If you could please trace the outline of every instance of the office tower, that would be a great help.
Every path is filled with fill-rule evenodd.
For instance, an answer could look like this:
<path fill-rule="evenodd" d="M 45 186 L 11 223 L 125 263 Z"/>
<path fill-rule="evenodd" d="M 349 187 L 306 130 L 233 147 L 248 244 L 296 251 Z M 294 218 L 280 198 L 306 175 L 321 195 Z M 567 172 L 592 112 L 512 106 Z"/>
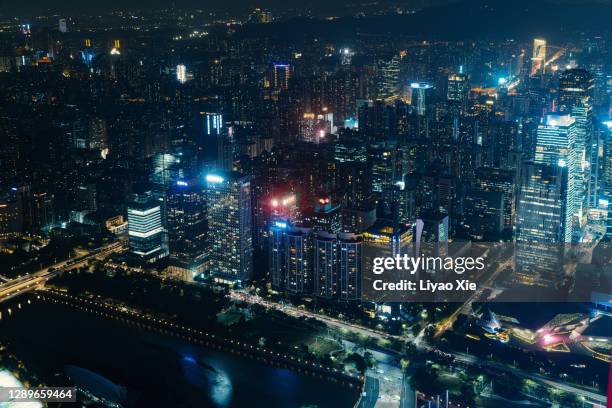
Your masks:
<path fill-rule="evenodd" d="M 183 84 L 188 81 L 187 80 L 187 70 L 185 65 L 184 64 L 180 64 L 176 66 L 176 77 L 179 83 Z"/>
<path fill-rule="evenodd" d="M 152 171 L 149 177 L 149 179 L 154 186 L 156 191 L 165 192 L 167 188 L 178 180 L 186 178 L 185 169 L 187 162 L 186 158 L 183 158 L 179 151 L 173 153 L 159 153 L 154 156 L 152 160 Z"/>
<path fill-rule="evenodd" d="M 416 192 L 412 185 L 407 187 L 405 181 L 397 181 L 393 190 L 393 202 L 391 209 L 392 219 L 395 225 L 411 225 L 415 222 L 416 214 Z"/>
<path fill-rule="evenodd" d="M 212 135 L 219 135 L 225 132 L 223 117 L 222 113 L 212 112 L 202 112 L 199 114 L 203 117 L 204 131 L 205 135 L 209 136 Z"/>
<path fill-rule="evenodd" d="M 340 299 L 346 301 L 360 300 L 362 293 L 362 252 L 363 240 L 360 235 L 350 234 L 340 234 L 338 239 L 339 275 L 339 286 L 338 290 Z"/>
<path fill-rule="evenodd" d="M 63 18 L 59 20 L 58 26 L 59 32 L 63 33 L 67 33 L 68 31 L 67 20 L 64 18 Z"/>
<path fill-rule="evenodd" d="M 336 185 L 340 186 L 343 198 L 343 203 L 345 207 L 357 209 L 364 209 L 371 207 L 371 192 L 370 173 L 368 169 L 368 156 L 367 149 L 364 143 L 359 140 L 346 138 L 342 138 L 335 144 L 334 157 L 336 172 Z"/>
<path fill-rule="evenodd" d="M 574 118 L 568 115 L 547 115 L 537 129 L 537 139 L 534 163 L 545 164 L 567 168 L 567 182 L 564 206 L 564 213 L 566 218 L 564 222 L 565 228 L 569 241 L 563 242 L 570 242 L 573 234 L 575 239 L 579 237 L 582 218 L 583 200 L 586 190 L 585 180 L 580 155 L 583 151 L 576 143 L 577 131 Z"/>
<path fill-rule="evenodd" d="M 368 209 L 350 208 L 342 208 L 341 212 L 342 216 L 342 232 L 347 233 L 362 233 L 372 226 L 376 221 L 376 209 L 373 207 Z"/>
<path fill-rule="evenodd" d="M 410 86 L 412 93 L 411 102 L 411 106 L 413 106 L 418 116 L 422 116 L 426 114 L 428 106 L 428 104 L 431 104 L 433 85 L 423 82 L 413 82 Z"/>
<path fill-rule="evenodd" d="M 0 239 L 7 239 L 21 235 L 24 231 L 24 218 L 22 202 L 18 194 L 16 194 L 16 189 L 12 189 L 4 193 L 0 198 Z"/>
<path fill-rule="evenodd" d="M 608 209 L 606 224 L 606 237 L 608 240 L 612 239 L 612 121 L 607 121 L 602 124 L 602 141 L 603 153 L 602 174 L 603 194 L 603 198 L 607 205 Z"/>
<path fill-rule="evenodd" d="M 273 64 L 273 86 L 276 91 L 285 90 L 289 89 L 289 82 L 292 76 L 292 66 L 288 64 Z"/>
<path fill-rule="evenodd" d="M 561 262 L 567 245 L 571 244 L 572 236 L 572 223 L 567 214 L 567 198 L 570 192 L 568 188 L 568 166 L 555 164 L 526 162 L 521 167 L 517 205 L 517 213 L 515 231 L 516 253 L 516 281 L 521 284 L 528 285 L 546 286 L 557 281 L 563 273 Z"/>
<path fill-rule="evenodd" d="M 89 139 L 88 148 L 94 150 L 98 150 L 102 158 L 106 158 L 108 144 L 107 129 L 106 122 L 103 118 L 94 117 L 89 120 Z"/>
<path fill-rule="evenodd" d="M 231 132 L 227 134 L 224 133 L 217 136 L 217 168 L 224 171 L 232 171 L 234 168 L 235 161 L 240 152 L 238 151 L 239 147 L 236 142 Z"/>
<path fill-rule="evenodd" d="M 12 54 L 12 50 L 4 50 L 0 48 L 0 73 L 9 73 L 13 70 L 15 58 L 10 54 Z"/>
<path fill-rule="evenodd" d="M 464 199 L 463 208 L 463 220 L 462 224 L 466 233 L 471 239 L 476 240 L 498 241 L 502 230 L 504 226 L 504 198 L 502 192 L 476 190 L 472 189 L 467 191 Z"/>
<path fill-rule="evenodd" d="M 77 187 L 76 192 L 76 206 L 78 210 L 96 211 L 98 207 L 98 199 L 97 188 L 96 183 L 90 182 L 91 183 L 82 184 Z"/>
<path fill-rule="evenodd" d="M 371 208 L 372 204 L 372 199 L 370 177 L 366 163 L 358 162 L 353 163 L 338 163 L 336 167 L 337 173 L 336 179 L 337 185 L 341 188 L 341 192 L 343 196 L 343 203 L 346 208 L 365 209 Z"/>
<path fill-rule="evenodd" d="M 84 43 L 84 47 L 80 52 L 83 63 L 84 63 L 89 66 L 91 65 L 95 56 L 95 53 L 92 47 L 92 44 L 91 39 L 85 39 Z"/>
<path fill-rule="evenodd" d="M 330 142 L 330 134 L 334 131 L 333 120 L 333 113 L 329 112 L 324 112 L 319 114 L 309 113 L 304 113 L 299 123 L 299 138 L 306 142 L 318 144 Z"/>
<path fill-rule="evenodd" d="M 206 184 L 206 198 L 209 241 L 208 246 L 210 257 L 210 273 L 221 280 L 232 282 L 243 280 L 248 280 L 252 278 L 252 254 L 253 250 L 252 237 L 251 184 L 248 177 L 235 172 L 208 173 L 205 178 Z"/>
<path fill-rule="evenodd" d="M 397 255 L 402 255 L 411 251 L 414 237 L 412 226 L 403 226 L 395 227 L 389 220 L 377 220 L 375 224 L 363 233 L 363 249 L 364 253 L 363 262 L 363 270 L 372 271 L 374 257 L 394 257 Z"/>
<path fill-rule="evenodd" d="M 410 176 L 406 178 L 406 183 L 413 183 L 416 191 L 415 200 L 417 212 L 429 211 L 438 212 L 449 215 L 454 223 L 454 216 L 459 207 L 457 200 L 458 180 L 452 176 L 441 176 L 431 171 L 426 174 Z"/>
<path fill-rule="evenodd" d="M 48 229 L 52 227 L 55 221 L 54 212 L 54 197 L 51 193 L 43 192 L 36 192 L 32 194 L 32 201 L 33 217 L 32 229 L 34 233 L 44 229 Z"/>
<path fill-rule="evenodd" d="M 447 100 L 458 103 L 460 106 L 465 107 L 469 93 L 469 89 L 468 76 L 464 74 L 452 74 L 448 76 L 447 89 Z"/>
<path fill-rule="evenodd" d="M 578 152 L 585 183 L 584 202 L 584 210 L 587 206 L 596 207 L 598 196 L 598 181 L 597 176 L 599 141 L 594 133 L 593 118 L 594 79 L 591 73 L 583 69 L 570 69 L 563 72 L 559 75 L 558 102 L 558 109 L 560 113 L 572 115 L 576 122 L 576 148 Z"/>
<path fill-rule="evenodd" d="M 313 257 L 312 265 L 313 269 L 313 294 L 318 297 L 330 299 L 336 296 L 338 288 L 338 242 L 337 235 L 321 231 L 314 234 L 312 251 Z"/>
<path fill-rule="evenodd" d="M 381 99 L 386 99 L 396 97 L 399 91 L 400 60 L 398 54 L 388 59 L 380 60 L 378 64 L 379 78 L 378 97 Z"/>
<path fill-rule="evenodd" d="M 483 167 L 490 167 L 515 170 L 518 166 L 521 160 L 521 145 L 519 137 L 519 128 L 515 122 L 505 121 L 497 121 L 488 124 L 483 130 L 482 135 L 482 151 L 483 157 L 482 159 Z"/>
<path fill-rule="evenodd" d="M 134 195 L 133 200 L 129 203 L 127 211 L 128 217 L 128 231 L 130 251 L 138 258 L 146 262 L 154 262 L 166 256 L 167 252 L 163 240 L 164 231 L 162 225 L 162 201 L 154 197 L 151 192 Z"/>
<path fill-rule="evenodd" d="M 195 275 L 205 272 L 206 264 L 206 251 L 207 231 L 206 206 L 204 190 L 201 183 L 191 180 L 179 180 L 166 191 L 166 222 L 168 238 L 168 245 L 170 257 L 168 269 L 171 274 L 184 280 L 191 281 Z"/>
<path fill-rule="evenodd" d="M 583 104 L 591 107 L 593 103 L 594 83 L 594 79 L 592 75 L 589 71 L 582 69 L 570 69 L 562 72 L 559 76 L 558 99 L 558 109 L 560 113 L 571 114 L 574 108 L 579 105 Z"/>
<path fill-rule="evenodd" d="M 426 253 L 433 256 L 445 256 L 448 254 L 449 228 L 449 219 L 448 215 L 435 211 L 429 211 L 421 214 L 416 220 L 415 233 L 415 238 L 417 253 Z"/>
<path fill-rule="evenodd" d="M 391 202 L 382 202 L 383 198 L 383 193 L 390 187 L 395 185 L 396 181 L 397 161 L 398 157 L 396 146 L 381 145 L 371 145 L 368 151 L 368 163 L 371 182 L 372 187 L 372 191 L 377 201 L 384 205 L 389 205 Z"/>
<path fill-rule="evenodd" d="M 349 48 L 342 48 L 340 51 L 340 61 L 343 66 L 351 65 L 352 59 L 355 53 Z"/>
<path fill-rule="evenodd" d="M 475 188 L 484 192 L 498 192 L 502 194 L 503 198 L 503 227 L 510 230 L 513 228 L 515 216 L 515 203 L 516 193 L 515 172 L 511 170 L 503 170 L 492 168 L 479 168 L 475 170 Z"/>
<path fill-rule="evenodd" d="M 546 56 L 547 48 L 547 44 L 546 40 L 542 39 L 534 39 L 533 42 L 532 59 L 532 63 L 531 76 L 539 75 L 545 73 Z"/>
<path fill-rule="evenodd" d="M 31 189 L 29 184 L 20 184 L 14 187 L 11 187 L 9 195 L 14 196 L 20 208 L 22 227 L 21 227 L 23 232 L 28 232 L 32 231 L 33 219 L 33 201 Z"/>

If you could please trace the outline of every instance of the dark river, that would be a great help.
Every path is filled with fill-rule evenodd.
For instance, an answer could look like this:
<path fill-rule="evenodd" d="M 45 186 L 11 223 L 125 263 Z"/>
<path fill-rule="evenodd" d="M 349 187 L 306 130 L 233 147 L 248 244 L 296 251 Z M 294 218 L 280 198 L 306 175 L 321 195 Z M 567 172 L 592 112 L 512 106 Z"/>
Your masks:
<path fill-rule="evenodd" d="M 38 374 L 48 385 L 71 385 L 63 374 L 64 365 L 74 365 L 94 372 L 127 389 L 129 406 L 140 407 L 290 407 L 311 406 L 340 408 L 353 406 L 359 394 L 355 388 L 285 369 L 272 367 L 260 362 L 200 347 L 172 338 L 66 307 L 43 301 L 36 301 L 16 311 L 16 301 L 0 305 L 3 318 L 0 322 L 0 342 L 8 345 L 8 351 L 24 362 L 29 371 Z M 12 315 L 7 317 L 6 309 L 10 306 L 13 310 Z M 26 303 L 23 297 L 19 303 Z"/>

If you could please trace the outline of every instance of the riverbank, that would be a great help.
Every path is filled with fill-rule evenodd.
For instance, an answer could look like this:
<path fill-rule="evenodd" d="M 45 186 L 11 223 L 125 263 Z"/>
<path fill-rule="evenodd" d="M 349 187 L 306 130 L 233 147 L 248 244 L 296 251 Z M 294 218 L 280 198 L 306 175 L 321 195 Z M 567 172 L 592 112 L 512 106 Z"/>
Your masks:
<path fill-rule="evenodd" d="M 278 363 L 274 366 L 276 359 L 254 353 L 238 352 L 238 348 L 230 343 L 225 348 L 215 341 L 209 341 L 209 347 L 198 342 L 194 333 L 181 336 L 171 328 L 162 328 L 157 321 L 157 331 L 145 326 L 143 321 L 126 324 L 116 312 L 105 317 L 95 312 L 83 310 L 64 304 L 37 301 L 1 321 L 1 335 L 7 339 L 12 352 L 18 355 L 51 385 L 63 385 L 62 367 L 66 364 L 87 368 L 127 388 L 131 397 L 130 402 L 138 401 L 138 405 L 148 401 L 155 406 L 164 401 L 171 406 L 237 407 L 250 405 L 253 400 L 262 401 L 266 406 L 275 407 L 314 405 L 322 407 L 351 407 L 357 399 L 359 388 L 324 378 L 315 368 L 287 369 L 288 364 Z"/>

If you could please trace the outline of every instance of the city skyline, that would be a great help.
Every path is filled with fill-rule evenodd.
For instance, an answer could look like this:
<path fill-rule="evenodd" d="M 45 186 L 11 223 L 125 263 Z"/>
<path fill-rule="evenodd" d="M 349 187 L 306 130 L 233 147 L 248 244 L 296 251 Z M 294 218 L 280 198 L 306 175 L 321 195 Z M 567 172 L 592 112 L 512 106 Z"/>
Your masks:
<path fill-rule="evenodd" d="M 0 406 L 29 398 L 35 407 L 60 403 L 70 406 L 146 407 L 387 407 L 399 408 L 520 407 L 601 408 L 608 403 L 612 341 L 612 40 L 609 1 L 385 1 L 370 3 L 281 2 L 173 3 L 77 3 L 61 1 L 13 4 L 0 19 Z"/>

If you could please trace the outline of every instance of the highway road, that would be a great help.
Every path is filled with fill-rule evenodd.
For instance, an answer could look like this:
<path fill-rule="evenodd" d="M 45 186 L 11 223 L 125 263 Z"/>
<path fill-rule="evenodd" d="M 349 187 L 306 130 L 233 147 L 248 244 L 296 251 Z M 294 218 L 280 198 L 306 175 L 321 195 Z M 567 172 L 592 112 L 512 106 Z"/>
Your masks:
<path fill-rule="evenodd" d="M 513 266 L 514 262 L 514 258 L 510 258 L 499 264 L 495 271 L 488 278 L 485 283 L 481 284 L 475 292 L 463 303 L 447 318 L 442 322 L 438 326 L 435 336 L 437 338 L 453 325 L 459 315 L 469 313 L 472 307 L 473 302 L 478 300 L 486 288 L 490 287 L 498 276 L 501 273 L 509 267 Z"/>
<path fill-rule="evenodd" d="M 30 274 L 25 275 L 15 279 L 6 281 L 0 285 L 0 303 L 33 290 L 43 287 L 46 282 L 65 271 L 83 266 L 92 259 L 100 257 L 104 257 L 114 252 L 120 252 L 124 250 L 124 244 L 120 242 L 115 242 L 88 252 L 87 254 L 71 258 L 67 260 L 59 262 L 49 267 Z"/>
<path fill-rule="evenodd" d="M 463 353 L 451 353 L 455 358 L 455 359 L 472 365 L 490 368 L 497 370 L 511 373 L 523 378 L 546 384 L 557 389 L 583 397 L 595 404 L 592 405 L 600 404 L 601 407 L 605 407 L 607 400 L 606 396 L 587 390 L 553 380 L 537 373 L 528 373 L 516 368 L 509 367 L 503 364 L 494 361 L 478 359 L 471 355 Z"/>
<path fill-rule="evenodd" d="M 380 339 L 393 338 L 406 342 L 411 341 L 410 339 L 404 336 L 395 336 L 330 317 L 303 310 L 293 306 L 285 305 L 265 300 L 258 296 L 250 294 L 246 292 L 233 290 L 229 292 L 232 299 L 254 304 L 258 304 L 270 309 L 275 309 L 295 317 L 307 317 L 316 319 L 329 325 L 329 326 L 354 331 L 358 333 Z M 473 356 L 463 353 L 446 353 L 467 364 L 475 366 L 493 368 L 499 371 L 507 372 L 547 384 L 558 389 L 584 397 L 588 400 L 604 406 L 607 400 L 605 396 L 577 387 L 556 381 L 539 374 L 530 374 L 516 368 L 509 367 L 500 363 L 477 359 Z M 427 345 L 421 335 L 412 340 L 421 351 L 437 352 L 437 348 Z M 467 301 L 454 313 L 459 313 L 470 300 Z M 503 270 L 506 266 L 505 263 L 500 266 L 499 271 Z"/>
<path fill-rule="evenodd" d="M 229 297 L 234 300 L 241 301 L 252 304 L 257 304 L 263 306 L 268 309 L 273 309 L 278 310 L 288 315 L 295 317 L 304 317 L 316 319 L 329 325 L 329 326 L 346 330 L 350 330 L 362 335 L 369 336 L 380 339 L 386 339 L 393 338 L 402 341 L 406 340 L 404 336 L 391 335 L 384 332 L 372 329 L 348 322 L 343 321 L 329 316 L 318 314 L 289 305 L 268 301 L 259 296 L 250 294 L 244 291 L 232 290 Z"/>
<path fill-rule="evenodd" d="M 376 378 L 370 376 L 366 376 L 363 392 L 362 396 L 357 407 L 360 408 L 374 408 L 378 399 L 379 395 L 379 380 Z"/>

